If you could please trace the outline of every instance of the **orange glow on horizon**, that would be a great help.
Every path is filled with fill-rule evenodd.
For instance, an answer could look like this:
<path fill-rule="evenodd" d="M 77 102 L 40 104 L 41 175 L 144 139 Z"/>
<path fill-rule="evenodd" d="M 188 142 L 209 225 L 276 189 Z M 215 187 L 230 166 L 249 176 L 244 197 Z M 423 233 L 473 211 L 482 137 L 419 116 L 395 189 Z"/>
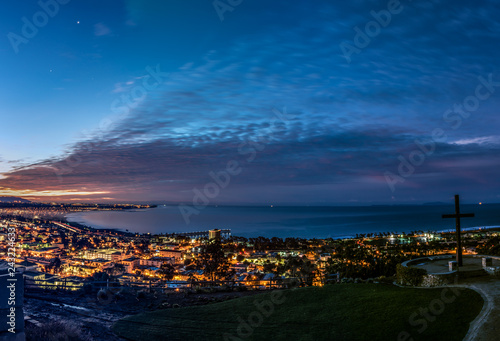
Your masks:
<path fill-rule="evenodd" d="M 31 190 L 16 190 L 4 188 L 0 188 L 0 196 L 5 196 L 28 197 L 48 197 L 71 196 L 86 196 L 107 194 L 111 192 L 104 191 L 100 191 L 92 192 L 88 191 L 68 190 L 52 190 L 54 191 L 46 190 L 41 191 Z"/>

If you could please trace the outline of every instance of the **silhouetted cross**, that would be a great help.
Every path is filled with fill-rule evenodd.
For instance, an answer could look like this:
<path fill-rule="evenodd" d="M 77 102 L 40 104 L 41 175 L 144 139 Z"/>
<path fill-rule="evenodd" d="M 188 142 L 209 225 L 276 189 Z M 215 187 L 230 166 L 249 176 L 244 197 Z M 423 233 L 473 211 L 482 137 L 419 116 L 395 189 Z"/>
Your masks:
<path fill-rule="evenodd" d="M 455 218 L 456 220 L 456 235 L 457 243 L 456 260 L 458 264 L 459 267 L 464 265 L 463 264 L 462 258 L 461 235 L 460 218 L 473 217 L 475 216 L 474 213 L 461 214 L 460 212 L 459 199 L 459 195 L 455 195 L 455 214 L 446 214 L 442 215 L 442 218 Z"/>

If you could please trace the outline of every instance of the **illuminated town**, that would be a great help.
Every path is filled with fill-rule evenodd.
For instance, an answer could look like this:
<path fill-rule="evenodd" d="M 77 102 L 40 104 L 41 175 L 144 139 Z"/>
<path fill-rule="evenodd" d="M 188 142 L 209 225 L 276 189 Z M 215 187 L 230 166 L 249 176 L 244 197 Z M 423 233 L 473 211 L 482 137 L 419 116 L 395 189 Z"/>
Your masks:
<path fill-rule="evenodd" d="M 6 264 L 8 244 L 7 229 L 15 228 L 18 248 L 16 252 L 16 266 L 27 281 L 27 285 L 46 289 L 53 288 L 81 289 L 86 283 L 101 280 L 129 285 L 148 286 L 177 290 L 198 287 L 228 285 L 258 289 L 310 285 L 321 286 L 330 281 L 363 281 L 394 275 L 397 264 L 409 259 L 432 255 L 455 253 L 456 245 L 454 234 L 417 231 L 407 234 L 393 234 L 389 232 L 364 235 L 346 239 L 256 238 L 246 238 L 231 235 L 230 231 L 215 229 L 203 232 L 162 235 L 136 234 L 114 230 L 98 230 L 72 223 L 63 222 L 45 218 L 55 216 L 60 217 L 72 209 L 83 210 L 81 206 L 74 208 L 58 204 L 47 208 L 19 207 L 2 210 L 2 217 L 0 221 L 0 244 L 1 256 Z M 480 230 L 463 233 L 465 254 L 476 254 L 478 249 L 484 252 L 489 240 L 498 236 L 496 230 Z M 216 243 L 223 253 L 215 266 L 202 257 L 211 243 Z M 137 208 L 141 205 L 129 205 Z"/>
<path fill-rule="evenodd" d="M 55 0 L 17 1 L 2 1 L 0 68 L 0 341 L 442 341 L 499 341 L 500 326 L 500 48 L 500 8 L 498 1 L 446 0 L 416 1 L 155 0 L 85 1 Z"/>

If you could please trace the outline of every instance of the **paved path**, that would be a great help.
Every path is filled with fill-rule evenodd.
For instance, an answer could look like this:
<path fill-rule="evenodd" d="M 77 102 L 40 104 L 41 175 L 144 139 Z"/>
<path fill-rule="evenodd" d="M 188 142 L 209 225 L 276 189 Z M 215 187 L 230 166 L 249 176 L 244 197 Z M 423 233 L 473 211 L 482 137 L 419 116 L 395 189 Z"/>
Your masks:
<path fill-rule="evenodd" d="M 471 324 L 469 331 L 463 341 L 496 341 L 500 340 L 500 280 L 489 277 L 480 277 L 476 278 L 473 278 L 461 283 L 474 290 L 480 293 L 483 298 L 485 303 L 481 312 L 475 320 Z"/>

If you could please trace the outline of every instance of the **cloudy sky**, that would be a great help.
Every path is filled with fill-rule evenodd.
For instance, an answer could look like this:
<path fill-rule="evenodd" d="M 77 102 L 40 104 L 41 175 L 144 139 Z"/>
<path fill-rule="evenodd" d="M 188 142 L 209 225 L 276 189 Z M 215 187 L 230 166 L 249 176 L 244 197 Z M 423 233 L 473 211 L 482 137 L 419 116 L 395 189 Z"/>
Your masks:
<path fill-rule="evenodd" d="M 15 195 L 43 201 L 92 201 L 229 203 L 270 204 L 338 204 L 417 203 L 450 200 L 456 192 L 469 202 L 500 202 L 500 123 L 498 113 L 500 101 L 500 9 L 495 1 L 353 1 L 345 2 L 322 1 L 152 0 L 82 1 L 54 0 L 30 1 L 5 0 L 0 16 L 0 119 L 0 195 Z"/>

